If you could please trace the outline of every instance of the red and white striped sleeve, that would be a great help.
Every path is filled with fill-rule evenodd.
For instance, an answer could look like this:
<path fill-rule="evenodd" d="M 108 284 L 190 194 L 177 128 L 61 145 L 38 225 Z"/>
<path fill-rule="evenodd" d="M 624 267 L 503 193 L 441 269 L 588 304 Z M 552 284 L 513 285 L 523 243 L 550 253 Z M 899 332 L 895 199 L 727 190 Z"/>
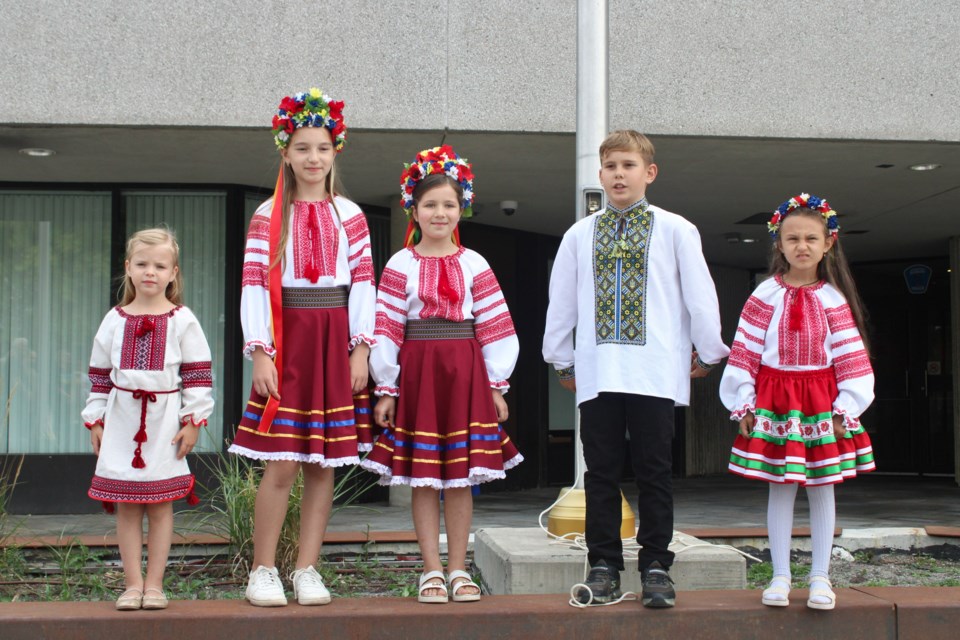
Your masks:
<path fill-rule="evenodd" d="M 721 401 L 727 409 L 731 411 L 731 420 L 738 421 L 747 413 L 755 411 L 756 393 L 756 379 L 759 371 L 767 333 L 773 317 L 775 307 L 773 297 L 776 293 L 777 287 L 775 280 L 771 278 L 760 285 L 748 299 L 741 314 L 733 344 L 720 384 L 720 393 Z"/>
<path fill-rule="evenodd" d="M 829 332 L 827 343 L 828 355 L 833 365 L 837 381 L 838 395 L 833 404 L 834 414 L 843 416 L 845 426 L 849 429 L 856 429 L 860 426 L 859 417 L 867 409 L 874 399 L 874 375 L 868 354 L 849 306 L 841 294 L 831 286 L 824 286 L 821 290 L 821 297 L 826 315 Z"/>
<path fill-rule="evenodd" d="M 509 388 L 508 378 L 512 374 L 519 355 L 519 344 L 514 325 L 502 291 L 495 275 L 486 260 L 475 252 L 469 250 L 464 253 L 463 259 L 466 263 L 464 271 L 473 274 L 471 289 L 473 304 L 471 311 L 474 319 L 474 328 L 477 340 L 480 344 L 491 388 L 498 389 L 505 393 Z"/>
<path fill-rule="evenodd" d="M 385 395 L 398 396 L 400 367 L 399 362 L 399 351 L 403 344 L 409 307 L 407 290 L 408 270 L 416 267 L 411 258 L 411 253 L 403 249 L 389 260 L 381 276 L 376 302 L 375 345 L 371 351 L 370 360 L 370 371 L 375 383 L 375 394 L 379 396 Z"/>
<path fill-rule="evenodd" d="M 252 217 L 247 235 L 242 272 L 242 283 L 240 313 L 244 339 L 243 355 L 249 359 L 258 345 L 272 358 L 275 354 L 271 329 L 269 292 L 270 236 L 270 223 L 273 198 L 260 205 Z"/>
<path fill-rule="evenodd" d="M 350 340 L 349 346 L 350 350 L 363 341 L 372 347 L 375 343 L 374 333 L 376 302 L 376 290 L 369 229 L 364 214 L 355 204 L 351 207 L 343 206 L 350 202 L 338 197 L 338 208 L 345 213 L 343 225 L 347 238 L 347 253 L 351 284 L 349 294 L 348 305 Z"/>

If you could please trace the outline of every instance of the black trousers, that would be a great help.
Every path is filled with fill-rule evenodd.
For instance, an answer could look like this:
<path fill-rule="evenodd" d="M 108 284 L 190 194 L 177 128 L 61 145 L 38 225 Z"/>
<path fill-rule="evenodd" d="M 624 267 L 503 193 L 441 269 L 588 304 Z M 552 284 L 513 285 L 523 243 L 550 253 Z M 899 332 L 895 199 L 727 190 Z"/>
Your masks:
<path fill-rule="evenodd" d="M 587 470 L 585 474 L 586 520 L 586 536 L 589 563 L 592 567 L 602 558 L 609 565 L 624 570 L 620 528 L 622 520 L 620 481 L 625 450 L 628 446 L 639 493 L 637 513 L 639 527 L 636 541 L 641 545 L 638 564 L 641 571 L 657 560 L 664 568 L 672 566 L 674 555 L 668 548 L 673 535 L 672 445 L 674 422 L 674 402 L 669 399 L 625 393 L 600 393 L 597 398 L 584 402 L 580 406 L 581 424 L 580 433 Z"/>

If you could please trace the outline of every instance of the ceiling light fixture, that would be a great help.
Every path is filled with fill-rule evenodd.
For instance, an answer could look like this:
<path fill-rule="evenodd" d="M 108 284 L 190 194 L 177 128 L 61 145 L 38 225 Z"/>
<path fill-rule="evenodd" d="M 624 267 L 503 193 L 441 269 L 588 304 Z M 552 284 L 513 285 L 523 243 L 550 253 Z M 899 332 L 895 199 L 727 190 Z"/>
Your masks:
<path fill-rule="evenodd" d="M 929 171 L 937 169 L 941 167 L 941 164 L 931 163 L 926 163 L 922 164 L 918 164 L 912 165 L 908 169 L 915 171 Z"/>
<path fill-rule="evenodd" d="M 54 155 L 57 153 L 54 150 L 45 148 L 24 148 L 19 150 L 19 153 L 31 157 L 49 157 Z"/>

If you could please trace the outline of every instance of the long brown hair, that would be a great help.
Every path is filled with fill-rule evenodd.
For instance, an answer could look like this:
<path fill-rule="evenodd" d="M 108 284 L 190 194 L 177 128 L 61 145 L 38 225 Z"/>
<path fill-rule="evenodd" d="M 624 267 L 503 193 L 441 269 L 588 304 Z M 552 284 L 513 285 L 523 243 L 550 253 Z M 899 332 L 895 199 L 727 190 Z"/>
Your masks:
<path fill-rule="evenodd" d="M 279 239 L 277 246 L 270 249 L 275 252 L 270 264 L 271 269 L 283 260 L 287 241 L 289 236 L 290 216 L 290 208 L 296 196 L 296 177 L 290 165 L 285 162 L 281 156 L 281 169 L 283 176 L 282 210 L 283 214 Z M 342 221 L 342 217 L 336 204 L 335 197 L 341 194 L 343 190 L 336 172 L 336 156 L 325 179 L 325 187 L 332 206 L 338 218 Z"/>
<path fill-rule="evenodd" d="M 830 249 L 819 263 L 817 269 L 817 276 L 837 289 L 845 298 L 850 308 L 863 342 L 865 350 L 869 353 L 869 343 L 866 323 L 867 317 L 866 310 L 859 295 L 838 235 Z M 779 233 L 771 251 L 769 274 L 771 276 L 786 274 L 791 267 L 781 250 Z M 790 211 L 789 216 L 802 215 L 822 222 L 825 238 L 830 236 L 821 212 L 804 207 Z"/>
<path fill-rule="evenodd" d="M 174 278 L 167 286 L 165 293 L 167 299 L 176 306 L 182 305 L 183 284 L 182 273 L 179 267 L 180 249 L 173 231 L 166 228 L 152 228 L 138 231 L 127 240 L 125 262 L 131 260 L 138 245 L 155 246 L 167 245 L 171 248 L 173 255 L 173 267 L 177 267 Z M 125 272 L 122 280 L 121 289 L 117 294 L 120 301 L 120 306 L 126 306 L 133 302 L 136 296 L 136 291 L 131 279 Z"/>

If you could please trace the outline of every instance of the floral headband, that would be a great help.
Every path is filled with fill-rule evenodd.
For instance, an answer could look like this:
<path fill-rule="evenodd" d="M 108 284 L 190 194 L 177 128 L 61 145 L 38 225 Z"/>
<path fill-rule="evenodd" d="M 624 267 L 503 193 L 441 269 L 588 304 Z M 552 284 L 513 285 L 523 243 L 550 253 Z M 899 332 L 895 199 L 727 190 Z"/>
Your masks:
<path fill-rule="evenodd" d="M 831 207 L 825 199 L 805 193 L 803 193 L 790 199 L 782 204 L 776 209 L 767 226 L 772 239 L 776 240 L 782 220 L 792 211 L 801 208 L 807 208 L 821 213 L 829 233 L 835 240 L 838 236 L 839 226 L 836 212 Z"/>
<path fill-rule="evenodd" d="M 413 163 L 406 163 L 400 179 L 401 189 L 401 205 L 408 217 L 410 217 L 414 206 L 413 193 L 418 183 L 429 175 L 438 174 L 445 174 L 455 180 L 462 188 L 464 205 L 462 217 L 472 217 L 472 204 L 474 197 L 472 167 L 465 158 L 459 157 L 449 145 L 445 145 L 424 150 L 418 153 Z"/>
<path fill-rule="evenodd" d="M 328 129 L 334 142 L 335 151 L 339 153 L 345 144 L 346 130 L 342 114 L 344 102 L 333 100 L 316 88 L 312 88 L 307 92 L 302 92 L 282 99 L 272 121 L 272 127 L 276 145 L 280 149 L 286 148 L 295 129 L 303 127 L 322 127 Z"/>

